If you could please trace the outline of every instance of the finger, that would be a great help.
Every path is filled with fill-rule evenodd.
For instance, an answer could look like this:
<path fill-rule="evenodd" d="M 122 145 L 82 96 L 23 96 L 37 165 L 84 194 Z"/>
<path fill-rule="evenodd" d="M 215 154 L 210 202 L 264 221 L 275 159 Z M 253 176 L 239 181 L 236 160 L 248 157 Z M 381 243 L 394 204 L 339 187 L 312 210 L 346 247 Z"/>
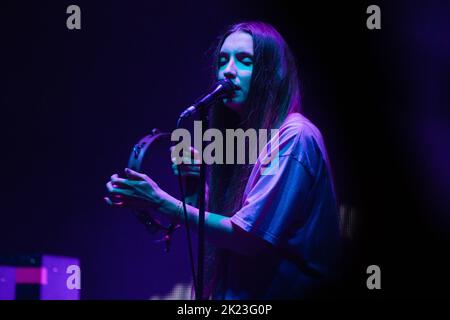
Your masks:
<path fill-rule="evenodd" d="M 193 147 L 190 147 L 191 154 L 193 155 L 193 158 L 199 161 L 200 161 L 200 154 L 198 150 Z"/>
<path fill-rule="evenodd" d="M 193 163 L 193 162 L 192 158 L 187 155 L 186 155 L 182 157 L 175 156 L 177 157 L 172 157 L 171 160 L 173 164 L 189 164 Z"/>
<path fill-rule="evenodd" d="M 199 172 L 195 171 L 182 171 L 181 176 L 184 177 L 188 176 L 193 177 L 199 177 Z M 178 171 L 176 170 L 173 171 L 174 175 L 178 176 Z"/>
<path fill-rule="evenodd" d="M 188 171 L 186 172 L 182 172 L 182 177 L 199 177 L 200 174 L 197 172 L 192 171 Z"/>
<path fill-rule="evenodd" d="M 191 152 L 191 153 L 199 155 L 199 154 L 198 150 L 191 146 L 190 145 L 189 149 Z M 175 146 L 172 146 L 169 148 L 172 153 L 175 148 Z"/>
<path fill-rule="evenodd" d="M 196 159 L 192 157 L 182 157 L 182 164 L 193 164 L 200 165 L 200 160 Z"/>
<path fill-rule="evenodd" d="M 125 168 L 125 172 L 128 178 L 129 177 L 130 179 L 139 180 L 145 180 L 145 175 L 141 173 L 140 173 L 128 168 Z"/>
<path fill-rule="evenodd" d="M 183 158 L 183 163 L 186 164 L 192 164 L 199 165 L 201 164 L 199 159 L 194 158 L 190 157 L 191 158 L 187 157 L 189 158 Z"/>
<path fill-rule="evenodd" d="M 186 173 L 190 175 L 197 175 L 200 173 L 200 169 L 198 166 L 192 165 L 187 166 L 179 165 L 181 166 L 176 165 L 172 165 L 172 169 L 175 175 L 176 174 L 177 176 L 179 167 L 182 174 L 183 175 L 187 174 Z"/>
<path fill-rule="evenodd" d="M 112 182 L 110 180 L 106 185 L 108 192 L 112 195 L 118 195 L 129 196 L 127 197 L 132 196 L 132 194 L 130 190 L 125 189 L 114 186 Z"/>
<path fill-rule="evenodd" d="M 191 164 L 182 164 L 178 165 L 176 164 L 172 164 L 173 171 L 174 170 L 176 170 L 180 169 L 182 171 L 200 171 L 200 167 L 199 165 Z"/>
<path fill-rule="evenodd" d="M 124 203 L 122 202 L 114 202 L 108 197 L 104 197 L 105 202 L 109 205 L 115 207 L 122 207 Z"/>
<path fill-rule="evenodd" d="M 111 176 L 111 181 L 114 187 L 131 188 L 132 188 L 135 183 L 133 180 L 125 179 L 121 178 L 116 174 L 115 174 Z"/>
<path fill-rule="evenodd" d="M 182 157 L 181 159 L 178 157 L 172 157 L 171 159 L 172 163 L 176 165 L 178 163 L 182 163 Z"/>
<path fill-rule="evenodd" d="M 135 185 L 138 186 L 144 184 L 148 184 L 151 188 L 156 189 L 158 188 L 158 186 L 156 182 L 154 181 L 149 177 L 146 174 L 140 173 L 126 167 L 125 172 L 130 179 L 139 180 L 141 180 Z"/>
<path fill-rule="evenodd" d="M 174 157 L 171 159 L 173 164 L 177 164 L 177 162 L 180 162 L 180 165 L 188 165 L 186 164 L 200 165 L 200 160 L 194 159 L 190 157 L 182 157 L 181 159 L 181 163 L 177 157 Z"/>

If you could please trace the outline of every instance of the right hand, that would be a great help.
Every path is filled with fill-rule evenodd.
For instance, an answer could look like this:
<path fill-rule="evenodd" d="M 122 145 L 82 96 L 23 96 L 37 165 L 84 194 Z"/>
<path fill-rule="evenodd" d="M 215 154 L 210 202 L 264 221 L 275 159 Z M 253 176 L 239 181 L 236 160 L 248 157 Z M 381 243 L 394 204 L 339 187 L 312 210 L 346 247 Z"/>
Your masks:
<path fill-rule="evenodd" d="M 190 146 L 190 154 L 183 154 L 182 162 L 179 166 L 175 164 L 175 158 L 172 158 L 172 169 L 175 175 L 178 176 L 178 168 L 180 168 L 181 174 L 182 182 L 184 186 L 185 196 L 186 202 L 191 205 L 196 206 L 198 201 L 198 193 L 200 173 L 200 155 L 198 151 L 194 148 Z M 171 155 L 173 148 L 175 147 L 171 147 Z"/>
<path fill-rule="evenodd" d="M 190 154 L 183 154 L 182 163 L 179 165 L 174 164 L 175 160 L 176 159 L 172 158 L 172 170 L 175 175 L 178 175 L 178 169 L 180 168 L 182 178 L 186 179 L 187 178 L 200 178 L 200 155 L 198 151 L 194 148 L 190 146 Z M 171 154 L 174 147 L 171 147 Z"/>

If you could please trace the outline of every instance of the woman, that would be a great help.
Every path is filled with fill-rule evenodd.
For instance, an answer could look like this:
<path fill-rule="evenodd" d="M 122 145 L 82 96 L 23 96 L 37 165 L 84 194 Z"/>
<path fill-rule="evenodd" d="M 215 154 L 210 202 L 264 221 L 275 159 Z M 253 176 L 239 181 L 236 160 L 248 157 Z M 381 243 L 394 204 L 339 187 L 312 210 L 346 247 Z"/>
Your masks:
<path fill-rule="evenodd" d="M 289 299 L 323 296 L 335 284 L 339 258 L 339 237 L 337 208 L 327 153 L 319 130 L 300 113 L 300 93 L 298 76 L 294 58 L 288 46 L 280 34 L 270 25 L 260 22 L 246 22 L 231 26 L 219 40 L 213 63 L 214 80 L 229 78 L 237 88 L 233 96 L 220 102 L 211 111 L 211 126 L 222 130 L 230 128 L 279 129 L 278 140 L 271 140 L 269 144 L 277 143 L 278 149 L 277 170 L 270 175 L 262 175 L 261 154 L 256 164 L 212 165 L 209 169 L 209 203 L 205 221 L 205 237 L 211 245 L 206 262 L 207 276 L 207 295 L 214 299 Z M 181 219 L 181 202 L 159 188 L 157 184 L 146 175 L 126 169 L 127 180 L 113 175 L 107 185 L 109 196 L 106 200 L 111 206 L 141 209 L 155 208 L 160 214 Z M 187 206 L 188 216 L 191 225 L 197 226 L 198 208 Z M 185 171 L 195 175 L 198 170 L 194 164 Z"/>

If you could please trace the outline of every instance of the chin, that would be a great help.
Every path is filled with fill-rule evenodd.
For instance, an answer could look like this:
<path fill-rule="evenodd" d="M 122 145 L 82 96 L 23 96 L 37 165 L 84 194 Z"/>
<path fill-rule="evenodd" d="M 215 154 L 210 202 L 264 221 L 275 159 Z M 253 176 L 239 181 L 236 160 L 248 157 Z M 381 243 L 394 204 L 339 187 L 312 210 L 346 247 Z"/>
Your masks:
<path fill-rule="evenodd" d="M 226 101 L 225 106 L 228 108 L 236 112 L 240 112 L 240 111 L 242 108 L 242 104 L 230 101 L 228 102 L 227 103 Z"/>

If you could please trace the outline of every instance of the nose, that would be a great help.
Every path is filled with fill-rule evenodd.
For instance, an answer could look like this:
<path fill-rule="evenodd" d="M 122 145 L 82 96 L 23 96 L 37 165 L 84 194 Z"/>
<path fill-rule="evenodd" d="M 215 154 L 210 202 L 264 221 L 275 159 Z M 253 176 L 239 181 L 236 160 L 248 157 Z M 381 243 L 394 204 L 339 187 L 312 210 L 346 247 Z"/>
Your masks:
<path fill-rule="evenodd" d="M 236 76 L 236 66 L 233 59 L 230 59 L 227 66 L 226 67 L 224 71 L 224 77 L 228 79 L 234 79 Z"/>

